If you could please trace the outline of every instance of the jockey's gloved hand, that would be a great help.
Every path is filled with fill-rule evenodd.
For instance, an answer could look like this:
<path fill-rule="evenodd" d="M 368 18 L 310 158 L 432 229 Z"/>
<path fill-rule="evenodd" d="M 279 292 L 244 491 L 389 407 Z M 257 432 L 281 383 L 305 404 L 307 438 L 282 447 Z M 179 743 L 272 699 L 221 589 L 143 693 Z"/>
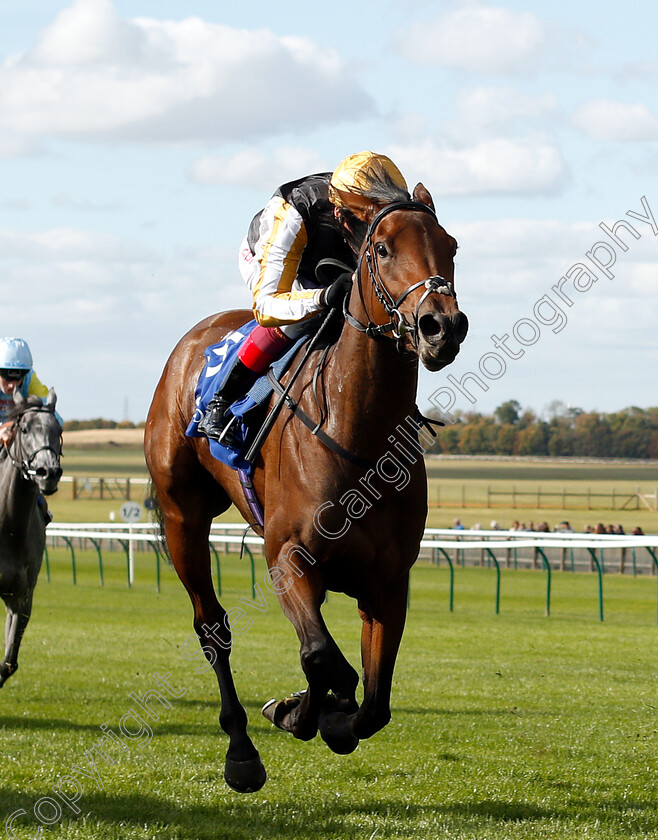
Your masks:
<path fill-rule="evenodd" d="M 328 308 L 341 308 L 344 300 L 350 293 L 352 288 L 352 272 L 344 272 L 329 286 L 323 291 L 320 299 L 322 305 Z"/>

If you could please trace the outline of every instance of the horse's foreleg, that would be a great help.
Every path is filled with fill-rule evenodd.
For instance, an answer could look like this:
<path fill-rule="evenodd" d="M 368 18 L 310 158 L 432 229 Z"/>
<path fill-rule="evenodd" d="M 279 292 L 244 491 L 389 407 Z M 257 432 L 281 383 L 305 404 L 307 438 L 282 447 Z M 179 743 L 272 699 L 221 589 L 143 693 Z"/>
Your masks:
<path fill-rule="evenodd" d="M 348 712 L 356 709 L 355 690 L 358 683 L 358 675 L 345 658 L 329 632 L 322 616 L 320 608 L 325 592 L 320 576 L 314 569 L 307 568 L 302 574 L 289 571 L 278 587 L 278 596 L 284 612 L 295 628 L 300 642 L 300 662 L 308 683 L 308 688 L 304 693 L 276 702 L 270 702 L 263 710 L 266 717 L 281 728 L 292 733 L 297 739 L 310 740 L 317 733 L 319 717 L 326 705 L 328 691 L 334 692 L 331 699 L 332 709 L 341 708 Z M 285 545 L 280 554 L 280 558 L 285 552 Z M 279 568 L 287 567 L 285 563 Z"/>
<path fill-rule="evenodd" d="M 212 666 L 217 678 L 221 697 L 220 726 L 229 737 L 229 745 L 226 756 L 224 778 L 229 786 L 238 792 L 253 792 L 260 789 L 266 781 L 266 772 L 259 755 L 247 732 L 247 715 L 239 699 L 235 686 L 229 660 L 231 644 L 231 634 L 226 612 L 216 598 L 213 587 L 207 531 L 192 529 L 175 520 L 168 522 L 165 518 L 165 530 L 170 553 L 176 570 L 190 597 L 194 610 L 194 627 L 205 655 Z"/>
<path fill-rule="evenodd" d="M 364 683 L 364 698 L 358 710 L 352 716 L 329 711 L 321 717 L 320 728 L 322 737 L 334 752 L 343 752 L 354 742 L 371 736 L 390 722 L 390 697 L 394 668 L 405 623 L 408 575 L 385 590 L 376 590 L 358 603 L 363 624 L 361 642 Z"/>
<path fill-rule="evenodd" d="M 9 677 L 13 675 L 18 669 L 18 654 L 22 638 L 30 618 L 32 606 L 32 592 L 24 599 L 16 603 L 7 602 L 7 615 L 5 627 L 5 647 L 4 658 L 0 666 L 0 687 L 2 687 Z"/>

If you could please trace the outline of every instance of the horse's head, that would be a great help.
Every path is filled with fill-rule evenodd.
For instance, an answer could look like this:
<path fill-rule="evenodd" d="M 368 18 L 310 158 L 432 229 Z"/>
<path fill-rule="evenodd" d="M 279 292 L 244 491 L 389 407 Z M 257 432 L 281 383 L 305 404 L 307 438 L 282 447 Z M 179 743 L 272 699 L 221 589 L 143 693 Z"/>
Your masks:
<path fill-rule="evenodd" d="M 55 412 L 56 392 L 51 387 L 45 404 L 37 397 L 24 398 L 18 391 L 14 395 L 15 409 L 13 415 L 16 427 L 11 453 L 12 457 L 27 479 L 33 481 L 44 495 L 50 495 L 56 492 L 62 473 L 60 464 L 61 450 L 61 428 Z"/>
<path fill-rule="evenodd" d="M 398 201 L 384 205 L 377 205 L 360 196 L 354 198 L 349 209 L 355 216 L 368 225 L 359 260 L 357 284 L 351 295 L 350 310 L 361 307 L 368 322 L 368 333 L 375 336 L 391 335 L 416 354 L 427 369 L 437 371 L 454 361 L 468 330 L 468 319 L 459 309 L 454 288 L 454 258 L 458 244 L 437 221 L 431 196 L 421 183 L 414 189 L 412 202 Z"/>

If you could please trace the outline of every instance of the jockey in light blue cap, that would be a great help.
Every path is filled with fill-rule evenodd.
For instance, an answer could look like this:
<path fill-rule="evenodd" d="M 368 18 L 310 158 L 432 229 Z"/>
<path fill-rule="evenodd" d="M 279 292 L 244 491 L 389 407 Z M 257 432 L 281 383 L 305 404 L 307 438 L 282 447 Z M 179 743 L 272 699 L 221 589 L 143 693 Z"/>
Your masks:
<path fill-rule="evenodd" d="M 36 395 L 40 397 L 45 401 L 49 389 L 41 383 L 33 369 L 33 358 L 27 342 L 20 338 L 6 337 L 0 339 L 0 425 L 4 421 L 14 406 L 13 394 L 19 389 L 23 396 Z M 5 439 L 0 430 L 0 443 Z M 62 419 L 57 414 L 60 425 L 64 425 Z"/>
<path fill-rule="evenodd" d="M 37 394 L 45 404 L 49 389 L 41 383 L 33 369 L 33 358 L 27 342 L 20 338 L 6 337 L 0 339 L 0 459 L 5 457 L 6 447 L 10 445 L 14 432 L 13 422 L 6 420 L 14 406 L 14 393 L 19 390 L 24 398 Z M 44 497 L 39 497 L 39 503 L 47 523 L 51 518 Z M 60 415 L 55 412 L 58 421 L 63 428 L 63 421 Z"/>

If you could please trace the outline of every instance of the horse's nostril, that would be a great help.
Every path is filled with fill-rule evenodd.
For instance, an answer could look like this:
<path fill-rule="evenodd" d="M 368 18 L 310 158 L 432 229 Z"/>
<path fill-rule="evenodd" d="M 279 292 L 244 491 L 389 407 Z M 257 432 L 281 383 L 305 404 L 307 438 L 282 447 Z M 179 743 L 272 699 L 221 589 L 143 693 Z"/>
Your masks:
<path fill-rule="evenodd" d="M 458 343 L 462 343 L 466 336 L 469 328 L 469 324 L 467 316 L 463 312 L 459 311 L 453 317 L 453 329 L 455 338 Z"/>
<path fill-rule="evenodd" d="M 444 332 L 444 325 L 440 317 L 429 313 L 422 316 L 419 320 L 419 327 L 423 335 L 427 338 L 440 338 Z"/>

